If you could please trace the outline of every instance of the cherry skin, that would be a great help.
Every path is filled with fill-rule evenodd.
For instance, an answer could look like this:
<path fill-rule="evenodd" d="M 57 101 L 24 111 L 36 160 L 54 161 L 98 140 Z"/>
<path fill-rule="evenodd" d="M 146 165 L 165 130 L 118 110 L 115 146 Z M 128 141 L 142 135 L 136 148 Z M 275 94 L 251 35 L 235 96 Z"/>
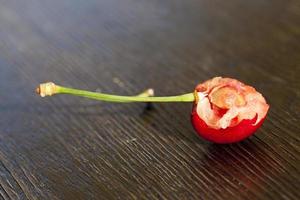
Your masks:
<path fill-rule="evenodd" d="M 224 144 L 235 143 L 243 140 L 249 137 L 254 134 L 257 129 L 263 124 L 265 118 L 261 120 L 258 124 L 254 125 L 253 125 L 255 122 L 257 117 L 251 120 L 244 120 L 240 122 L 237 126 L 231 127 L 224 129 L 215 129 L 208 127 L 208 126 L 198 115 L 195 111 L 195 108 L 193 107 L 191 118 L 193 126 L 199 136 L 211 142 L 222 144 Z"/>

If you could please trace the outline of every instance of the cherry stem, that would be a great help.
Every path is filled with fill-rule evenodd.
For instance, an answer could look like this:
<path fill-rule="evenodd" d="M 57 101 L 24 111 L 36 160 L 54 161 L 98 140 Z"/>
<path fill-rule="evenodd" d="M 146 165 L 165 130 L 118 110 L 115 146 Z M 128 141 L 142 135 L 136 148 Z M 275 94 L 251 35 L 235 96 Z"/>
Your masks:
<path fill-rule="evenodd" d="M 67 94 L 71 95 L 84 97 L 101 101 L 116 102 L 122 103 L 137 102 L 193 102 L 195 101 L 195 97 L 194 93 L 190 93 L 176 96 L 156 97 L 153 97 L 153 90 L 149 89 L 142 93 L 138 95 L 134 96 L 125 96 L 106 94 L 104 93 L 92 92 L 84 90 L 77 89 L 60 86 L 55 84 L 51 82 L 47 83 L 40 84 L 40 86 L 35 91 L 43 97 L 46 96 L 50 96 L 56 94 Z"/>

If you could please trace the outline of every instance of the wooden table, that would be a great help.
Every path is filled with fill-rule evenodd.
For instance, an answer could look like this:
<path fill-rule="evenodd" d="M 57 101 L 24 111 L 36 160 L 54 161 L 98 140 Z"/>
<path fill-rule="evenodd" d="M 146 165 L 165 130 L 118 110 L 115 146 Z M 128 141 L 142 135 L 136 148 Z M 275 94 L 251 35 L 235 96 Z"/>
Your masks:
<path fill-rule="evenodd" d="M 196 199 L 300 199 L 300 139 L 299 135 L 300 129 L 300 9 L 298 0 L 249 1 L 175 0 L 156 1 L 142 0 L 89 0 L 29 0 L 25 1 L 3 0 L 0 6 L 0 198 L 5 199 Z M 197 137 L 190 123 L 191 103 L 167 104 L 155 104 L 152 110 L 145 109 L 145 104 L 118 104 L 98 102 L 77 97 L 61 96 L 41 99 L 34 92 L 34 88 L 41 82 L 50 80 L 62 85 L 116 94 L 133 95 L 149 87 L 154 87 L 157 95 L 170 95 L 192 92 L 196 84 L 215 76 L 233 77 L 256 87 L 267 99 L 271 108 L 265 123 L 253 137 L 237 144 L 225 145 L 212 144 Z"/>

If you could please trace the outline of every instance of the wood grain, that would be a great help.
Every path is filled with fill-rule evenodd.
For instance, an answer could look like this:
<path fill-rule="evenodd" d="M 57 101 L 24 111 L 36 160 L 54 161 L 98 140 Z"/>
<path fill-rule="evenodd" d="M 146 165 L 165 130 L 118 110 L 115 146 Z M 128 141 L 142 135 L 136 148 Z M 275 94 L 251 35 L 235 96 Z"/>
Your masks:
<path fill-rule="evenodd" d="M 195 0 L 179 1 L 175 0 L 155 1 L 116 0 L 88 1 L 61 0 L 27 1 L 5 0 L 0 2 L 0 184 L 0 199 L 252 199 L 300 199 L 300 114 L 300 59 L 300 9 L 298 0 L 248 1 Z M 253 137 L 238 144 L 218 145 L 207 142 L 197 137 L 190 123 L 191 104 L 155 104 L 152 109 L 147 109 L 145 104 L 110 104 L 74 97 L 64 96 L 42 99 L 32 92 L 38 83 L 50 80 L 62 85 L 117 94 L 136 94 L 146 88 L 154 87 L 157 95 L 174 95 L 192 91 L 196 84 L 215 76 L 227 76 L 236 78 L 256 87 L 267 99 L 271 107 L 266 121 Z"/>

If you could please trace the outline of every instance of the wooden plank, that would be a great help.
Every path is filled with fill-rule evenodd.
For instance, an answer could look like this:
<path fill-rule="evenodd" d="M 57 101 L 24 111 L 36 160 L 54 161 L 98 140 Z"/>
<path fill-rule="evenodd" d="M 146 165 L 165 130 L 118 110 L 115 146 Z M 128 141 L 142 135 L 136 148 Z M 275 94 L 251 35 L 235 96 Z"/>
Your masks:
<path fill-rule="evenodd" d="M 179 1 L 173 0 L 157 1 L 110 0 L 94 1 L 48 0 L 42 1 L 28 0 L 24 1 L 2 1 L 0 5 L 0 181 L 0 198 L 5 199 L 252 199 L 300 199 L 299 145 L 300 115 L 300 69 L 299 55 L 300 51 L 299 8 L 297 0 L 251 1 L 223 1 L 197 0 Z M 238 144 L 218 145 L 204 141 L 196 135 L 190 123 L 191 104 L 155 104 L 152 109 L 147 109 L 145 104 L 113 104 L 93 101 L 77 97 L 61 96 L 42 99 L 33 93 L 35 86 L 41 82 L 51 80 L 62 85 L 117 94 L 136 94 L 146 88 L 153 87 L 157 95 L 174 95 L 193 91 L 195 84 L 215 76 L 227 76 L 236 78 L 256 87 L 267 99 L 271 106 L 266 122 L 256 135 Z"/>

